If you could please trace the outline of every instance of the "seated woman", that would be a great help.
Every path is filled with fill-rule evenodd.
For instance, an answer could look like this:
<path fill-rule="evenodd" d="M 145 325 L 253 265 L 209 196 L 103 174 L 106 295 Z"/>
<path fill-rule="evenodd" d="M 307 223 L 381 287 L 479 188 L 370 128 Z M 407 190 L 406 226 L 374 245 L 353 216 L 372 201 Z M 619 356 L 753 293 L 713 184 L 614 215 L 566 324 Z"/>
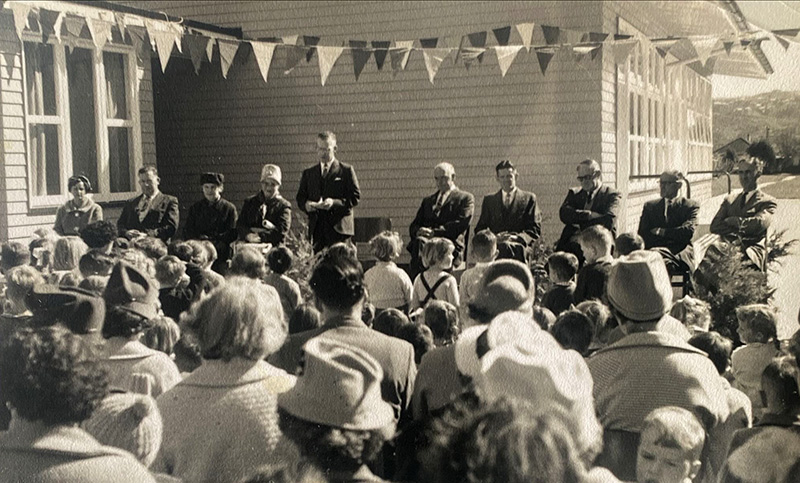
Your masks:
<path fill-rule="evenodd" d="M 80 234 L 81 230 L 91 223 L 98 221 L 103 220 L 103 212 L 102 207 L 93 201 L 88 195 L 92 190 L 92 185 L 86 176 L 73 176 L 68 179 L 68 188 L 73 198 L 57 209 L 56 220 L 53 228 L 60 236 L 75 235 Z"/>
<path fill-rule="evenodd" d="M 199 343 L 204 362 L 173 389 L 156 399 L 163 418 L 165 438 L 153 469 L 189 481 L 237 482 L 266 464 L 292 461 L 297 458 L 296 449 L 283 438 L 279 428 L 276 408 L 277 396 L 294 385 L 295 378 L 265 362 L 264 357 L 278 349 L 285 339 L 287 330 L 282 314 L 281 303 L 275 290 L 257 281 L 240 277 L 233 277 L 191 308 L 183 322 L 183 329 L 193 335 Z"/>
<path fill-rule="evenodd" d="M 244 203 L 236 225 L 238 233 L 239 240 L 251 243 L 268 243 L 275 245 L 282 243 L 291 226 L 291 203 L 281 196 L 279 192 L 282 178 L 280 167 L 273 164 L 268 164 L 263 166 L 260 179 L 261 189 L 257 194 L 246 199 Z"/>
<path fill-rule="evenodd" d="M 107 380 L 96 355 L 93 339 L 74 334 L 60 326 L 35 329 L 23 328 L 13 334 L 0 351 L 0 381 L 3 402 L 11 407 L 12 419 L 9 431 L 0 433 L 0 474 L 3 481 L 34 481 L 43 483 L 77 481 L 90 483 L 111 481 L 148 482 L 156 481 L 130 453 L 100 444 L 77 425 L 89 418 L 107 393 Z"/>

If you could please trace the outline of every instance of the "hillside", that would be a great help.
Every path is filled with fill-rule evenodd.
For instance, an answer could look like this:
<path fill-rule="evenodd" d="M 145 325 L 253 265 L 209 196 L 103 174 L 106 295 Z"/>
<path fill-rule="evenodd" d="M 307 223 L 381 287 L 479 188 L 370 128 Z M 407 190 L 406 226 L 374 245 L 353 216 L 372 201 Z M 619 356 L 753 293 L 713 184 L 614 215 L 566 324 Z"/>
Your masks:
<path fill-rule="evenodd" d="M 764 138 L 767 126 L 770 130 L 770 137 L 788 129 L 797 130 L 800 126 L 800 92 L 774 91 L 750 97 L 718 99 L 714 101 L 713 110 L 713 144 L 715 149 L 739 137 L 746 138 L 749 134 L 752 141 Z"/>

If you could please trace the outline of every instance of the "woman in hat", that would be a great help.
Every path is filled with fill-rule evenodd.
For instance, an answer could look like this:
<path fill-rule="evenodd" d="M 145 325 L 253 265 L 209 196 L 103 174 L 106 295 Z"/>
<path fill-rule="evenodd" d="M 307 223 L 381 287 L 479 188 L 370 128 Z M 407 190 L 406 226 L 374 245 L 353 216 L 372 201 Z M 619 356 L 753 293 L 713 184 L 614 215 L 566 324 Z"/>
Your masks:
<path fill-rule="evenodd" d="M 226 265 L 231 255 L 230 244 L 236 240 L 236 233 L 237 211 L 233 204 L 221 197 L 224 187 L 224 175 L 220 173 L 208 172 L 200 176 L 204 198 L 193 205 L 189 209 L 183 233 L 184 240 L 210 240 L 216 249 L 218 258 L 211 268 L 219 273 Z"/>
<path fill-rule="evenodd" d="M 243 205 L 240 218 L 237 223 L 237 228 L 240 240 L 251 243 L 270 243 L 274 245 L 281 244 L 288 233 L 291 226 L 291 203 L 279 194 L 282 178 L 280 167 L 273 164 L 268 164 L 263 166 L 260 179 L 261 189 L 257 194 L 246 199 Z"/>
<path fill-rule="evenodd" d="M 57 209 L 56 220 L 54 225 L 54 229 L 60 236 L 71 235 L 78 235 L 81 230 L 89 224 L 103 219 L 103 212 L 102 207 L 93 201 L 88 195 L 92 190 L 92 186 L 88 178 L 81 175 L 70 177 L 68 181 L 68 188 L 73 198 Z"/>

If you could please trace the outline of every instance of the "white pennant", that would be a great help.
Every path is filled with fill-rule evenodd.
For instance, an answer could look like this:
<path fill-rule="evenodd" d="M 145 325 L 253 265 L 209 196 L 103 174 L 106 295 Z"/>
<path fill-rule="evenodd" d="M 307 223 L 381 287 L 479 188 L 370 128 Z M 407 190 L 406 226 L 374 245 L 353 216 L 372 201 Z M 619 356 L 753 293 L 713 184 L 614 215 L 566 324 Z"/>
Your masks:
<path fill-rule="evenodd" d="M 332 68 L 335 63 L 341 55 L 345 47 L 321 46 L 316 46 L 321 78 L 321 84 L 324 86 Z"/>
<path fill-rule="evenodd" d="M 264 82 L 267 82 L 268 73 L 273 57 L 274 52 L 277 45 L 277 43 L 252 41 L 250 43 L 253 49 L 256 60 Z"/>
<path fill-rule="evenodd" d="M 27 26 L 28 18 L 31 8 L 29 4 L 17 2 L 12 2 L 9 6 L 13 13 L 16 32 L 19 38 L 22 39 L 22 33 L 26 26 Z"/>
<path fill-rule="evenodd" d="M 155 42 L 162 70 L 164 73 L 171 56 L 175 41 L 174 35 L 172 32 L 164 31 L 155 31 L 150 34 L 150 36 L 155 38 Z"/>
<path fill-rule="evenodd" d="M 111 37 L 111 23 L 98 19 L 87 17 L 87 25 L 95 46 L 101 51 Z"/>
<path fill-rule="evenodd" d="M 174 34 L 174 41 L 179 53 L 183 53 L 182 44 L 182 38 L 184 34 L 184 28 L 180 24 L 176 23 L 170 22 L 169 26 L 169 30 Z"/>
<path fill-rule="evenodd" d="M 509 46 L 496 46 L 495 48 L 502 77 L 504 77 L 518 53 L 523 47 L 522 45 L 513 45 Z"/>
<path fill-rule="evenodd" d="M 61 43 L 61 31 L 64 20 L 66 16 L 66 12 L 60 11 L 56 20 L 53 26 L 54 35 L 58 43 Z"/>
<path fill-rule="evenodd" d="M 704 39 L 691 40 L 692 44 L 697 52 L 698 57 L 701 64 L 705 64 L 708 59 L 714 48 L 719 42 L 719 38 L 702 38 Z"/>
<path fill-rule="evenodd" d="M 292 35 L 290 36 L 285 36 L 281 38 L 284 44 L 291 45 L 296 45 L 297 41 L 299 37 L 298 35 Z"/>
<path fill-rule="evenodd" d="M 523 23 L 515 26 L 519 34 L 522 39 L 523 45 L 528 53 L 529 52 L 532 44 L 532 38 L 535 25 L 534 23 Z"/>
<path fill-rule="evenodd" d="M 206 54 L 209 62 L 211 62 L 213 57 L 213 50 L 214 46 L 216 43 L 216 39 L 214 38 L 209 38 L 208 42 L 206 46 Z"/>
<path fill-rule="evenodd" d="M 237 40 L 218 39 L 218 45 L 220 53 L 220 61 L 223 77 L 227 78 L 228 73 L 240 44 L 241 43 Z"/>
<path fill-rule="evenodd" d="M 426 68 L 428 72 L 430 82 L 434 84 L 434 79 L 442 63 L 450 52 L 450 48 L 423 48 L 422 50 Z"/>

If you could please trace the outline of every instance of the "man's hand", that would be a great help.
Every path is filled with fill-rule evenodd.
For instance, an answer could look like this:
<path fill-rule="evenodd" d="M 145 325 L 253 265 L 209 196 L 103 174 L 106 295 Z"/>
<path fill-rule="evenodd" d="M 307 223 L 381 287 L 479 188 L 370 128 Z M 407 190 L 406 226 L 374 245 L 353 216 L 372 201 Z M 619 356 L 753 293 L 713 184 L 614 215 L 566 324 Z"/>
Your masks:
<path fill-rule="evenodd" d="M 334 203 L 333 199 L 331 198 L 326 198 L 319 203 L 317 207 L 318 209 L 327 211 L 328 210 L 329 210 L 333 207 Z"/>
<path fill-rule="evenodd" d="M 305 209 L 307 212 L 311 212 L 316 211 L 318 203 L 313 201 L 307 201 L 305 204 Z"/>
<path fill-rule="evenodd" d="M 261 240 L 260 237 L 257 233 L 248 233 L 245 237 L 245 241 L 249 242 L 250 243 L 260 243 Z"/>
<path fill-rule="evenodd" d="M 435 234 L 431 228 L 424 227 L 422 227 L 418 229 L 417 233 L 417 237 L 431 237 Z"/>

